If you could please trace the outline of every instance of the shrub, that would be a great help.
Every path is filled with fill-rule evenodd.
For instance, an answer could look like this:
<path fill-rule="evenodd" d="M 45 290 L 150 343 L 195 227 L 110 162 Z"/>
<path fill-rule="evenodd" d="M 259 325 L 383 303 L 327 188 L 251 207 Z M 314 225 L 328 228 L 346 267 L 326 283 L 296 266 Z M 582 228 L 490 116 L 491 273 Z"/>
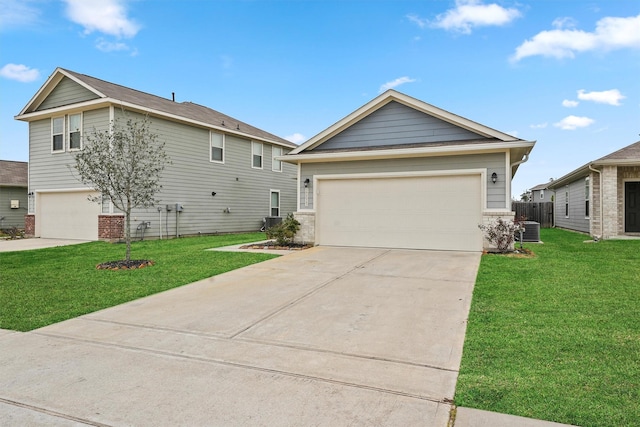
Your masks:
<path fill-rule="evenodd" d="M 516 232 L 524 231 L 524 226 L 518 221 L 504 220 L 500 217 L 488 225 L 480 224 L 478 227 L 484 232 L 486 239 L 497 247 L 498 252 L 503 253 L 510 251 L 514 242 Z"/>
<path fill-rule="evenodd" d="M 275 239 L 277 244 L 281 246 L 289 245 L 292 241 L 295 235 L 300 228 L 300 223 L 294 218 L 293 214 L 289 213 L 285 219 L 281 223 L 266 230 L 267 237 L 270 239 Z"/>

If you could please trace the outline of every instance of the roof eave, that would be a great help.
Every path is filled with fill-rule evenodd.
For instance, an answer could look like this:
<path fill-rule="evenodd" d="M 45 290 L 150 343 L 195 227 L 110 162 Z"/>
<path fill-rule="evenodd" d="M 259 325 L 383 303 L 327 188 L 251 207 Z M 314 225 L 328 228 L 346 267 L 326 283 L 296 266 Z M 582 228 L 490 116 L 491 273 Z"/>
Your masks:
<path fill-rule="evenodd" d="M 40 111 L 18 115 L 14 117 L 16 120 L 29 121 L 52 116 L 72 110 L 85 110 L 88 108 L 94 109 L 112 106 L 125 108 L 131 110 L 150 114 L 156 116 L 167 118 L 171 120 L 190 124 L 209 129 L 215 130 L 253 140 L 260 141 L 288 148 L 297 147 L 292 143 L 286 144 L 280 141 L 260 137 L 228 128 L 229 127 L 219 126 L 187 118 L 182 116 L 153 109 L 136 104 L 111 98 L 101 98 L 93 100 Z"/>
<path fill-rule="evenodd" d="M 364 151 L 354 151 L 308 154 L 294 154 L 293 150 L 290 154 L 278 158 L 281 160 L 290 163 L 298 164 L 303 163 L 312 163 L 332 161 L 348 161 L 396 158 L 421 157 L 439 156 L 501 152 L 514 149 L 523 149 L 526 153 L 530 152 L 536 141 L 526 141 L 523 140 L 515 142 L 508 142 L 484 144 L 464 145 L 429 147 L 402 148 Z"/>

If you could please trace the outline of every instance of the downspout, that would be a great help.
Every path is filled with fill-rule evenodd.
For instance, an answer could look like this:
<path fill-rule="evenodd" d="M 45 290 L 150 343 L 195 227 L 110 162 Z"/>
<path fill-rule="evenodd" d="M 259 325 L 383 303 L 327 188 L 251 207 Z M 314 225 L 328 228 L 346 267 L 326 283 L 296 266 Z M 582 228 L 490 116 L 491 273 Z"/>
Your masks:
<path fill-rule="evenodd" d="M 508 200 L 510 200 L 511 196 L 511 181 L 513 177 L 513 168 L 523 163 L 527 162 L 529 158 L 529 154 L 525 153 L 523 158 L 520 160 L 510 164 L 510 168 L 511 168 L 510 172 L 511 176 L 511 180 L 509 180 Z"/>
<path fill-rule="evenodd" d="M 603 227 L 604 223 L 603 212 L 603 191 L 602 172 L 592 167 L 590 163 L 588 167 L 590 171 L 597 172 L 599 175 L 599 189 L 600 195 L 599 199 L 600 217 L 600 234 L 599 238 L 602 239 L 603 235 Z M 593 188 L 591 185 L 591 191 L 593 195 Z"/>

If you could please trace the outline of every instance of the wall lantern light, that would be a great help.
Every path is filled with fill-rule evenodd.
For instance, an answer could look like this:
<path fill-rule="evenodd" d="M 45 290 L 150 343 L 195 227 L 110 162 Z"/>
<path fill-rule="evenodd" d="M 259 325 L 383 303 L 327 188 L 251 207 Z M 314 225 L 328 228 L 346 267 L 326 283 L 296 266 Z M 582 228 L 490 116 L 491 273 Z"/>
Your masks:
<path fill-rule="evenodd" d="M 306 179 L 305 179 L 304 183 L 304 187 L 307 188 L 308 188 L 310 181 L 310 179 L 308 178 Z"/>
<path fill-rule="evenodd" d="M 215 191 L 210 194 L 213 196 L 215 196 L 217 193 Z"/>
<path fill-rule="evenodd" d="M 497 179 L 498 177 L 496 172 L 493 172 L 491 176 L 491 180 L 494 185 L 497 181 Z"/>

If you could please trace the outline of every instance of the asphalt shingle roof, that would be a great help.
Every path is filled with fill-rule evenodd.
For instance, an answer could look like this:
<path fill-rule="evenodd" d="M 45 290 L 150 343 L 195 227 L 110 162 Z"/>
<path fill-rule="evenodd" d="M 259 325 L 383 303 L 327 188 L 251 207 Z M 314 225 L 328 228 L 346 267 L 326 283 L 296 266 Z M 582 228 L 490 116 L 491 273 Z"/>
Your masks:
<path fill-rule="evenodd" d="M 10 161 L 0 160 L 0 185 L 9 186 L 21 186 L 28 187 L 28 162 Z"/>
<path fill-rule="evenodd" d="M 151 109 L 218 127 L 222 126 L 228 128 L 231 132 L 236 131 L 262 139 L 277 142 L 294 148 L 298 145 L 270 133 L 212 109 L 192 102 L 176 102 L 172 100 L 143 92 L 65 69 L 61 69 L 65 72 L 93 88 L 107 97 L 124 102 L 142 106 Z"/>
<path fill-rule="evenodd" d="M 632 144 L 614 152 L 595 161 L 595 163 L 606 160 L 608 161 L 613 160 L 636 160 L 640 159 L 640 141 L 639 141 Z"/>

